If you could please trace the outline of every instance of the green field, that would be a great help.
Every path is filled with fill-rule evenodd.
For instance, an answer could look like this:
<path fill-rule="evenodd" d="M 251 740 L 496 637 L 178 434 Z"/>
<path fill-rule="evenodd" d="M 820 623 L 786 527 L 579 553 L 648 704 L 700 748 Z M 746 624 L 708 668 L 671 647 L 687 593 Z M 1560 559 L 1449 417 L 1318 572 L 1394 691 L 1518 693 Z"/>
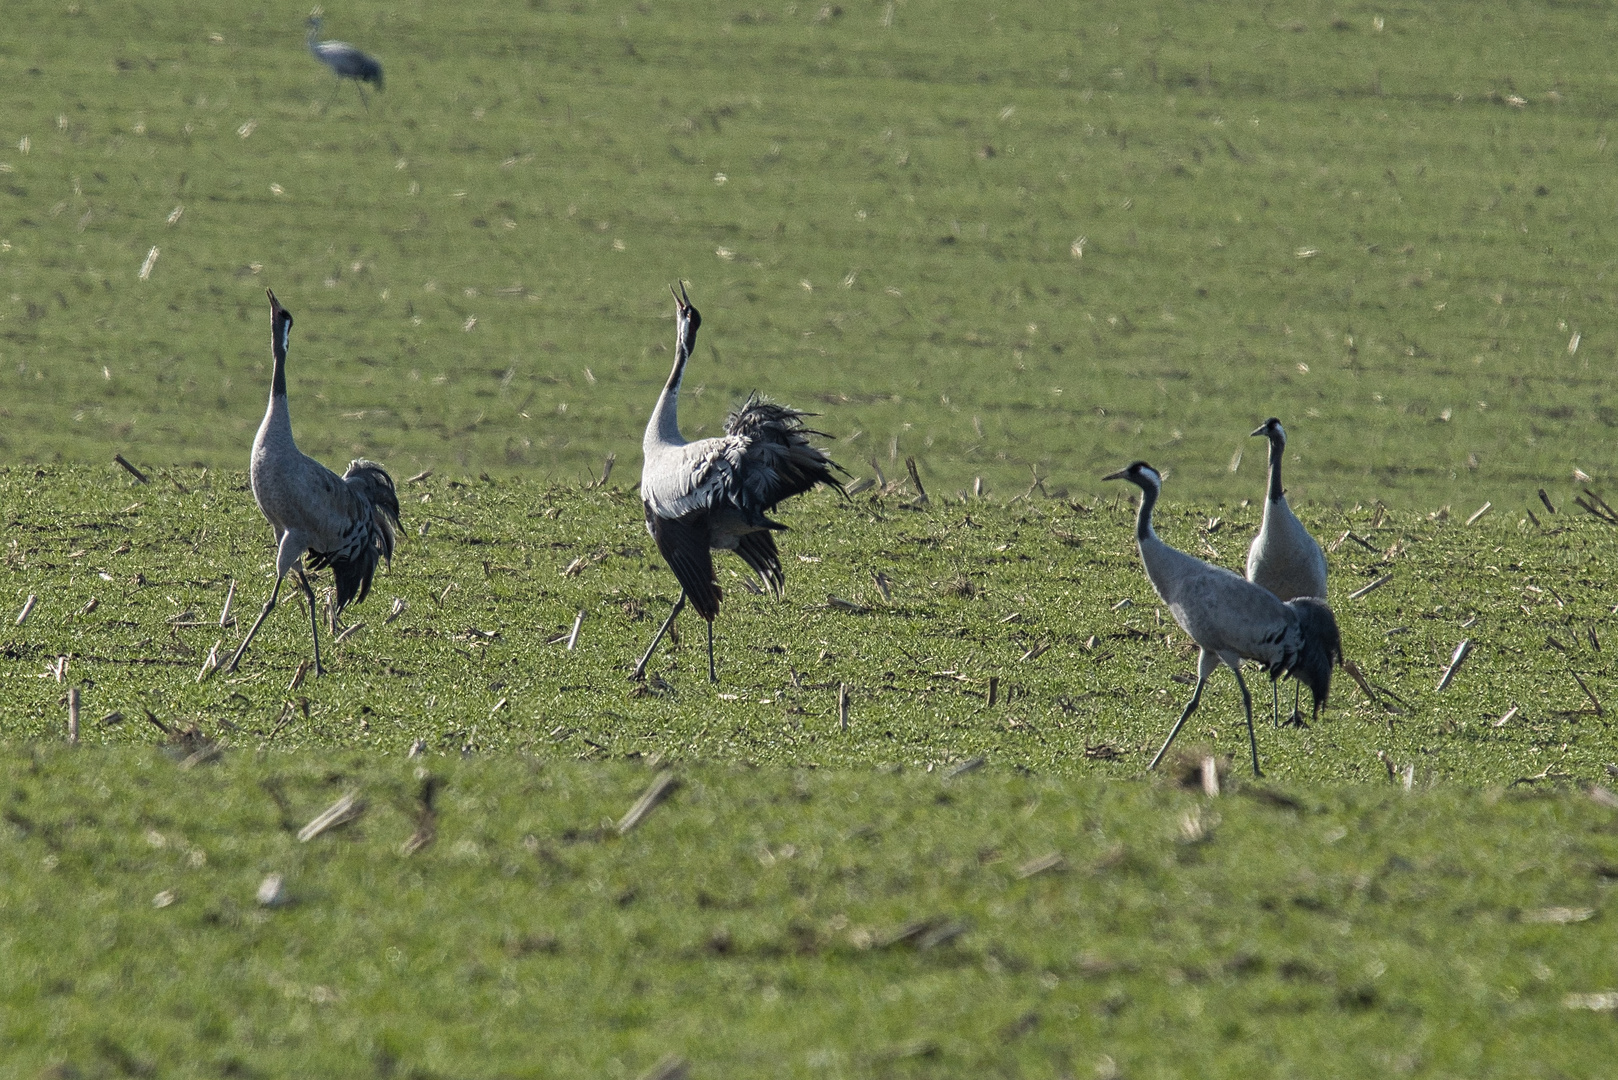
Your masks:
<path fill-rule="evenodd" d="M 405 486 L 405 543 L 371 598 L 346 619 L 366 624 L 329 652 L 332 674 L 289 691 L 292 673 L 309 654 L 308 618 L 296 601 L 276 612 L 235 676 L 197 678 L 211 649 L 228 656 L 267 593 L 274 551 L 241 474 L 170 470 L 143 487 L 110 467 L 0 472 L 0 495 L 15 542 L 0 569 L 3 697 L 12 738 L 60 738 L 65 685 L 82 685 L 85 717 L 122 713 L 122 723 L 85 727 L 85 743 L 149 742 L 160 737 L 143 712 L 240 743 L 312 750 L 337 746 L 403 753 L 419 738 L 436 752 L 508 752 L 616 758 L 632 754 L 790 766 L 941 767 L 982 754 L 998 765 L 1072 776 L 1138 776 L 1190 692 L 1197 650 L 1158 606 L 1132 547 L 1132 508 L 1122 492 L 1096 504 L 1047 499 L 911 507 L 909 497 L 811 495 L 795 504 L 783 546 L 789 593 L 780 603 L 747 592 L 739 559 L 717 562 L 727 597 L 716 631 L 721 685 L 709 688 L 701 620 L 684 618 L 681 643 L 655 656 L 644 688 L 625 678 L 679 590 L 644 530 L 638 498 L 618 486 L 581 492 L 522 482 L 433 478 Z M 1346 652 L 1372 684 L 1375 702 L 1339 673 L 1329 721 L 1307 731 L 1259 732 L 1272 775 L 1312 783 L 1386 778 L 1382 754 L 1427 782 L 1508 783 L 1522 777 L 1592 781 L 1618 760 L 1618 743 L 1575 675 L 1607 706 L 1615 643 L 1606 585 L 1618 572 L 1618 530 L 1570 507 L 1542 528 L 1495 511 L 1474 523 L 1361 508 L 1304 517 L 1319 536 L 1346 537 L 1329 558 Z M 1157 519 L 1168 542 L 1238 566 L 1257 523 L 1257 507 L 1167 505 Z M 1189 734 L 1242 761 L 1247 743 L 1235 681 L 1218 674 Z M 1460 640 L 1474 645 L 1452 688 L 1434 689 Z M 849 731 L 836 730 L 839 688 L 850 695 Z M 1392 581 L 1356 601 L 1345 595 L 1390 573 Z M 40 598 L 23 626 L 10 623 L 30 594 Z M 233 581 L 235 626 L 218 626 Z M 65 683 L 42 673 L 69 656 Z M 563 641 L 583 613 L 575 649 Z"/>
<path fill-rule="evenodd" d="M 262 596 L 271 549 L 240 474 L 168 470 L 141 487 L 112 467 L 0 472 L 13 543 L 0 570 L 0 595 L 34 608 L 0 635 L 0 682 L 12 744 L 1 763 L 0 1032 L 39 1075 L 638 1076 L 672 1053 L 704 1075 L 913 1075 L 1290 1076 L 1329 1053 L 1339 1075 L 1596 1076 L 1606 1067 L 1612 922 L 1604 902 L 1618 828 L 1607 783 L 1618 754 L 1601 699 L 1613 684 L 1604 585 L 1618 565 L 1618 532 L 1583 514 L 1544 526 L 1494 513 L 1474 523 L 1359 508 L 1307 520 L 1320 534 L 1352 533 L 1330 556 L 1337 595 L 1391 573 L 1389 584 L 1338 606 L 1348 654 L 1368 678 L 1375 702 L 1340 675 L 1332 708 L 1308 731 L 1259 729 L 1267 780 L 1249 781 L 1235 685 L 1221 674 L 1183 741 L 1195 791 L 1137 779 L 1189 690 L 1194 650 L 1158 613 L 1131 549 L 1129 503 L 1034 499 L 916 507 L 908 495 L 805 498 L 790 516 L 787 600 L 749 595 L 725 563 L 719 687 L 709 687 L 697 621 L 636 688 L 624 676 L 678 588 L 646 541 L 632 492 L 437 477 L 406 487 L 406 542 L 321 678 L 288 685 L 308 646 L 297 604 L 277 612 L 237 674 L 200 677 L 208 651 L 241 635 L 217 622 L 232 580 L 244 620 Z M 1232 558 L 1255 525 L 1253 508 L 1178 506 L 1159 514 L 1169 540 Z M 645 766 L 671 768 L 688 786 L 620 842 L 610 828 L 651 777 Z M 367 794 L 374 810 L 353 830 L 299 845 L 290 834 L 349 789 Z M 422 822 L 419 768 L 443 780 L 433 847 L 400 853 Z M 260 910 L 252 892 L 267 873 L 285 875 L 292 907 Z M 1194 777 L 1200 756 L 1236 762 L 1212 800 Z M 65 752 L 65 689 L 81 687 L 81 748 Z M 1442 694 L 1436 677 L 1464 636 L 1474 655 Z"/>
<path fill-rule="evenodd" d="M 951 5 L 913 1 L 827 5 L 420 4 L 332 9 L 325 29 L 381 56 L 389 87 L 366 107 L 303 51 L 300 9 L 240 6 L 196 19 L 181 5 L 75 2 L 10 4 L 0 72 L 0 455 L 12 462 L 106 460 L 241 467 L 266 393 L 265 285 L 299 316 L 292 366 L 294 410 L 306 450 L 329 459 L 364 451 L 406 476 L 426 466 L 578 478 L 614 451 L 627 467 L 669 357 L 671 279 L 686 277 L 707 321 L 689 384 L 688 431 L 713 431 L 725 405 L 756 387 L 821 411 L 847 462 L 917 460 L 935 487 L 1020 491 L 1031 465 L 1073 489 L 1135 455 L 1172 469 L 1186 498 L 1255 493 L 1263 463 L 1244 433 L 1270 413 L 1292 428 L 1297 495 L 1432 509 L 1454 498 L 1517 504 L 1543 482 L 1613 474 L 1613 257 L 1607 125 L 1618 91 L 1605 50 L 1616 20 L 1609 5 L 1179 5 Z"/>
<path fill-rule="evenodd" d="M 0 754 L 5 804 L 0 849 L 0 1005 L 11 1076 L 640 1077 L 671 1054 L 690 1062 L 692 1077 L 1281 1077 L 1290 1076 L 1599 1077 L 1610 1071 L 1610 996 L 1618 928 L 1605 904 L 1618 854 L 1613 808 L 1532 789 L 1476 794 L 1357 787 L 1291 792 L 1251 788 L 1213 800 L 1164 784 L 1076 784 L 993 769 L 948 780 L 921 772 L 793 771 L 679 766 L 685 785 L 622 839 L 610 829 L 652 779 L 646 768 L 517 758 L 433 759 L 436 842 L 410 856 L 400 850 L 423 826 L 413 763 L 365 754 L 239 756 L 183 771 L 161 753 L 36 750 Z M 344 792 L 359 789 L 372 807 L 359 823 L 300 844 L 292 833 Z M 286 907 L 259 908 L 253 894 L 268 874 L 283 875 Z"/>
<path fill-rule="evenodd" d="M 388 89 L 363 102 L 303 50 L 303 9 L 64 0 L 7 5 L 0 85 L 0 1076 L 661 1077 L 971 1077 L 1605 1076 L 1618 993 L 1607 892 L 1618 877 L 1613 596 L 1618 530 L 1574 504 L 1618 468 L 1609 125 L 1618 90 L 1606 52 L 1618 15 L 1611 5 L 942 5 L 913 1 L 760 7 L 569 2 L 331 8 L 325 30 L 381 57 Z M 1291 501 L 1330 553 L 1332 597 L 1352 664 L 1312 728 L 1273 730 L 1258 674 L 1264 780 L 1250 778 L 1235 681 L 1220 672 L 1162 775 L 1143 770 L 1190 691 L 1196 651 L 1154 600 L 1131 544 L 1132 490 L 1097 477 L 1141 457 L 1168 477 L 1158 530 L 1174 546 L 1237 568 L 1257 525 L 1264 445 L 1245 434 L 1272 413 L 1288 424 Z M 685 391 L 686 434 L 713 434 L 726 408 L 754 388 L 818 413 L 834 458 L 878 484 L 848 501 L 823 491 L 783 508 L 787 598 L 757 596 L 726 556 L 713 688 L 694 616 L 636 686 L 625 677 L 678 591 L 640 522 L 637 440 L 669 364 L 675 278 L 705 317 Z M 401 483 L 403 543 L 318 678 L 295 675 L 308 653 L 307 611 L 289 599 L 230 676 L 206 662 L 232 650 L 268 590 L 273 550 L 242 473 L 268 388 L 267 285 L 294 313 L 290 403 L 301 447 L 330 464 L 373 456 Z M 361 819 L 303 844 L 296 831 L 347 792 L 367 801 Z M 614 824 L 663 770 L 680 786 L 626 836 Z M 268 874 L 284 876 L 285 905 L 254 902 Z M 1462 640 L 1472 649 L 1447 690 L 1435 687 Z M 69 692 L 80 698 L 79 747 L 66 746 Z M 150 473 L 145 485 L 109 462 L 118 452 Z"/>

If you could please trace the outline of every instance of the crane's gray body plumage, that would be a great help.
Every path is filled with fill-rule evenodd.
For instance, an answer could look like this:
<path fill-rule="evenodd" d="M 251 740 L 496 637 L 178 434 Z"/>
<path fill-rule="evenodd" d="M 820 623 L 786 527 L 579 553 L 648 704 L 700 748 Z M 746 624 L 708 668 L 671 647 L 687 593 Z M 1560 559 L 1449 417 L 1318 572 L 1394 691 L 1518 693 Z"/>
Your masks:
<path fill-rule="evenodd" d="M 1247 579 L 1267 589 L 1283 601 L 1304 597 L 1327 598 L 1327 564 L 1321 547 L 1290 509 L 1281 480 L 1281 470 L 1286 441 L 1285 431 L 1278 418 L 1272 417 L 1252 433 L 1253 437 L 1266 437 L 1269 442 L 1267 491 L 1260 530 L 1249 548 L 1246 566 Z M 1272 683 L 1272 715 L 1279 726 L 1278 698 Z M 1303 723 L 1295 694 L 1295 706 L 1290 723 Z"/>
<path fill-rule="evenodd" d="M 1274 681 L 1285 674 L 1310 684 L 1317 708 L 1328 698 L 1332 662 L 1340 656 L 1341 645 L 1334 617 L 1324 602 L 1311 599 L 1284 601 L 1232 572 L 1179 551 L 1158 538 L 1152 526 L 1152 512 L 1160 490 L 1160 475 L 1142 461 L 1106 478 L 1130 480 L 1143 490 L 1136 526 L 1137 545 L 1150 583 L 1177 623 L 1200 647 L 1198 680 L 1192 698 L 1149 768 L 1155 768 L 1198 703 L 1206 682 L 1221 662 L 1232 670 L 1242 692 L 1255 774 L 1260 772 L 1249 694 L 1239 666 L 1244 659 L 1257 662 Z"/>
<path fill-rule="evenodd" d="M 322 21 L 317 17 L 312 17 L 308 20 L 307 45 L 314 57 L 333 71 L 339 80 L 345 78 L 354 79 L 358 84 L 363 98 L 363 83 L 373 82 L 380 92 L 383 88 L 383 72 L 380 62 L 354 46 L 345 42 L 333 40 L 317 41 Z"/>
<path fill-rule="evenodd" d="M 288 573 L 295 572 L 314 613 L 314 598 L 301 563 L 307 552 L 309 572 L 331 567 L 335 581 L 334 616 L 367 596 L 379 561 L 391 560 L 400 513 L 395 486 L 386 471 L 374 462 L 356 458 L 341 477 L 297 449 L 292 433 L 285 378 L 285 361 L 293 318 L 270 292 L 274 364 L 270 402 L 254 440 L 250 462 L 250 482 L 257 505 L 271 527 L 277 545 L 276 582 L 272 596 L 228 667 L 233 670 L 276 601 L 280 585 Z M 319 669 L 318 631 L 312 619 L 316 665 Z"/>
<path fill-rule="evenodd" d="M 805 413 L 754 395 L 727 416 L 723 435 L 687 443 L 679 431 L 677 412 L 679 390 L 701 319 L 681 288 L 677 301 L 677 337 L 675 363 L 644 432 L 641 490 L 647 528 L 682 587 L 682 596 L 631 677 L 639 679 L 654 648 L 688 599 L 710 628 L 710 677 L 714 676 L 711 647 L 712 622 L 718 613 L 723 591 L 715 580 L 712 550 L 728 550 L 740 555 L 772 595 L 780 596 L 785 584 L 773 533 L 787 527 L 768 516 L 781 502 L 823 483 L 842 490 L 831 470 L 838 467 L 809 438 L 821 434 L 804 425 Z"/>

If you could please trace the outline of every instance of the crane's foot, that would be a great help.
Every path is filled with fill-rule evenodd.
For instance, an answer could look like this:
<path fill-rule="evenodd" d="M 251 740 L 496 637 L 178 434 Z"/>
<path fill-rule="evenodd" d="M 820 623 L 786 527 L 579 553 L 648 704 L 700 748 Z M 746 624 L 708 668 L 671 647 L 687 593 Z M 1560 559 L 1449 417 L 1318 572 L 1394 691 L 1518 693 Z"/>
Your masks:
<path fill-rule="evenodd" d="M 1301 712 L 1296 711 L 1280 726 L 1293 727 L 1303 730 L 1310 730 L 1312 725 L 1304 718 Z"/>

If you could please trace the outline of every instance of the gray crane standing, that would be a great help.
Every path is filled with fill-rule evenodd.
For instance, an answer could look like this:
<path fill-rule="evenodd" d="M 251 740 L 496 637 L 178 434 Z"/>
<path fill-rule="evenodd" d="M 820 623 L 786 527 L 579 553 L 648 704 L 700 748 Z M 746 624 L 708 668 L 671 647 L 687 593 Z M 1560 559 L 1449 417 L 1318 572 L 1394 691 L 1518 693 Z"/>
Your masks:
<path fill-rule="evenodd" d="M 1340 635 L 1333 613 L 1323 601 L 1305 597 L 1285 602 L 1227 569 L 1212 565 L 1169 546 L 1155 536 L 1151 516 L 1161 488 L 1160 474 L 1148 464 L 1140 460 L 1103 478 L 1128 480 L 1143 491 L 1136 526 L 1136 540 L 1148 579 L 1179 625 L 1201 648 L 1194 694 L 1147 769 L 1155 769 L 1198 704 L 1206 683 L 1221 661 L 1233 671 L 1242 694 L 1255 775 L 1261 775 L 1249 693 L 1240 670 L 1241 660 L 1252 660 L 1264 667 L 1273 681 L 1285 674 L 1311 687 L 1316 713 L 1328 698 L 1333 664 L 1341 659 Z"/>
<path fill-rule="evenodd" d="M 272 313 L 272 351 L 274 360 L 270 401 L 252 446 L 250 482 L 259 509 L 271 525 L 277 544 L 276 578 L 272 594 L 225 669 L 234 672 L 263 622 L 275 608 L 283 580 L 292 571 L 309 605 L 316 674 L 324 673 L 320 660 L 315 597 L 302 564 L 303 554 L 309 553 L 308 571 L 332 567 L 336 587 L 333 623 L 349 603 L 365 600 L 379 560 L 391 560 L 400 513 L 394 482 L 381 465 L 362 459 L 352 461 L 342 478 L 299 451 L 294 442 L 288 406 L 285 364 L 293 318 L 267 289 Z"/>
<path fill-rule="evenodd" d="M 307 20 L 307 45 L 314 57 L 333 71 L 340 84 L 343 78 L 354 79 L 362 99 L 367 105 L 364 88 L 366 82 L 373 82 L 380 93 L 383 89 L 383 71 L 379 61 L 346 42 L 332 40 L 318 41 L 322 20 L 317 13 Z"/>
<path fill-rule="evenodd" d="M 1271 417 L 1250 435 L 1269 439 L 1268 486 L 1260 530 L 1249 548 L 1246 565 L 1246 579 L 1267 589 L 1283 601 L 1304 597 L 1327 599 L 1327 564 L 1320 546 L 1289 508 L 1281 479 L 1281 471 L 1286 435 L 1279 419 Z M 1303 725 L 1296 692 L 1291 724 Z M 1278 695 L 1272 697 L 1272 719 L 1279 728 Z M 1272 695 L 1277 692 L 1272 682 Z"/>
<path fill-rule="evenodd" d="M 831 469 L 839 468 L 808 438 L 824 434 L 808 429 L 802 419 L 809 414 L 752 395 L 726 418 L 723 435 L 688 443 L 680 434 L 677 412 L 679 390 L 701 320 L 682 283 L 676 297 L 677 338 L 674 364 L 644 433 L 641 489 L 647 528 L 681 586 L 681 595 L 632 673 L 631 680 L 642 678 L 651 656 L 688 600 L 707 624 L 709 680 L 717 683 L 713 654 L 713 621 L 718 614 L 722 592 L 715 579 L 712 550 L 734 550 L 758 575 L 767 590 L 779 598 L 783 590 L 783 572 L 772 532 L 787 528 L 767 516 L 780 502 L 824 484 L 842 490 Z"/>

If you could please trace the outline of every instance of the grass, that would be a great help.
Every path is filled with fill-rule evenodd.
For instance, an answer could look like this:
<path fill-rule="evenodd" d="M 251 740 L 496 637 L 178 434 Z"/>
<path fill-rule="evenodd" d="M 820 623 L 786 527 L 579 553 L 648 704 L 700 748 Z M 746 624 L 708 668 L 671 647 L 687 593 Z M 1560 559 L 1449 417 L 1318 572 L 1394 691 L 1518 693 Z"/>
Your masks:
<path fill-rule="evenodd" d="M 1297 493 L 1429 510 L 1454 498 L 1518 505 L 1549 478 L 1613 475 L 1611 227 L 1607 185 L 1611 13 L 1600 6 L 1408 5 L 1395 11 L 1360 5 L 1008 6 L 986 9 L 907 2 L 768 6 L 555 4 L 362 6 L 329 13 L 326 29 L 381 56 L 389 86 L 365 108 L 303 52 L 298 12 L 239 8 L 198 17 L 178 4 L 14 4 L 15 31 L 0 47 L 0 457 L 12 462 L 104 460 L 117 450 L 143 463 L 240 467 L 265 395 L 264 285 L 294 310 L 293 403 L 305 448 L 327 459 L 363 452 L 407 475 L 425 466 L 576 479 L 615 451 L 626 465 L 668 360 L 670 279 L 685 276 L 706 319 L 686 417 L 689 432 L 712 431 L 726 403 L 757 387 L 820 410 L 850 464 L 916 457 L 932 486 L 949 493 L 982 476 L 1002 498 L 1023 487 L 1031 466 L 1066 488 L 1135 455 L 1173 469 L 1186 497 L 1230 499 L 1256 491 L 1261 462 L 1244 433 L 1269 413 L 1290 423 Z"/>
<path fill-rule="evenodd" d="M 1596 1011 L 1610 991 L 1614 922 L 1605 904 L 1618 855 L 1612 808 L 1562 793 L 1315 787 L 1306 792 L 1244 786 L 1213 801 L 1168 782 L 1084 784 L 993 769 L 948 780 L 921 772 L 748 770 L 711 764 L 679 767 L 684 786 L 624 838 L 608 830 L 652 776 L 643 766 L 493 757 L 431 759 L 428 769 L 376 754 L 238 754 L 185 770 L 154 750 L 35 748 L 1 754 L 0 1019 L 15 1076 L 638 1076 L 675 1054 L 703 1076 L 1290 1076 L 1330 1063 L 1334 1076 L 1599 1076 L 1612 1020 Z M 293 833 L 340 794 L 355 789 L 370 801 L 360 822 L 301 844 Z M 434 783 L 434 843 L 405 856 L 400 845 L 422 834 L 420 793 Z M 253 894 L 268 874 L 283 875 L 285 907 L 259 907 Z"/>
<path fill-rule="evenodd" d="M 294 601 L 274 614 L 236 675 L 197 678 L 211 649 L 228 656 L 267 593 L 273 549 L 241 474 L 171 470 L 143 488 L 113 468 L 8 469 L 0 477 L 13 542 L 0 563 L 0 698 L 10 739 L 59 739 L 67 687 L 82 687 L 86 743 L 160 742 L 145 714 L 243 746 L 404 751 L 420 738 L 432 751 L 621 758 L 630 755 L 799 767 L 944 766 L 982 754 L 994 765 L 1067 776 L 1138 776 L 1188 696 L 1196 650 L 1158 607 L 1133 550 L 1130 503 L 1121 488 L 1085 501 L 1042 499 L 912 507 L 907 496 L 806 497 L 792 509 L 783 545 L 789 592 L 779 603 L 746 591 L 735 559 L 718 562 L 727 597 L 716 631 L 721 685 L 709 687 L 700 622 L 686 618 L 680 642 L 655 656 L 644 688 L 625 679 L 678 589 L 643 530 L 637 496 L 614 486 L 585 490 L 437 475 L 404 488 L 405 542 L 371 598 L 347 617 L 365 625 L 333 648 L 325 635 L 331 675 L 288 687 L 309 649 L 307 616 Z M 1266 770 L 1295 782 L 1382 781 L 1390 768 L 1414 765 L 1418 783 L 1506 784 L 1523 777 L 1596 781 L 1618 760 L 1618 744 L 1575 675 L 1605 708 L 1613 702 L 1612 619 L 1605 587 L 1618 569 L 1618 530 L 1576 510 L 1541 515 L 1547 526 L 1492 511 L 1473 524 L 1368 507 L 1304 510 L 1305 522 L 1331 545 L 1332 593 L 1348 653 L 1371 682 L 1376 702 L 1339 674 L 1326 720 L 1307 731 L 1260 729 Z M 1176 504 L 1171 491 L 1158 523 L 1169 542 L 1238 567 L 1257 522 L 1257 507 Z M 1243 761 L 1247 742 L 1234 680 L 1218 674 L 1187 737 Z M 1434 688 L 1461 639 L 1473 649 L 1450 689 Z M 839 688 L 851 698 L 848 731 L 836 719 Z M 233 581 L 235 625 L 217 625 Z M 1354 601 L 1348 594 L 1391 573 L 1389 583 Z M 12 621 L 31 594 L 39 600 L 21 627 Z M 576 649 L 563 641 L 583 612 Z M 49 673 L 67 656 L 64 682 Z"/>
<path fill-rule="evenodd" d="M 1439 5 L 930 5 L 392 4 L 328 12 L 327 30 L 381 57 L 389 89 L 364 105 L 302 51 L 300 12 L 81 1 L 9 5 L 0 62 L 0 1043 L 20 1076 L 643 1076 L 675 1054 L 701 1075 L 1298 1075 L 1599 1075 L 1609 1023 L 1613 845 L 1611 708 L 1614 532 L 1571 502 L 1615 473 L 1609 148 L 1612 13 L 1601 6 Z M 624 677 L 677 591 L 640 525 L 633 448 L 669 361 L 670 281 L 680 277 L 706 317 L 685 400 L 688 435 L 711 434 L 728 404 L 756 387 L 820 413 L 838 459 L 868 477 L 916 459 L 932 502 L 901 484 L 793 505 L 785 601 L 752 596 L 728 560 L 715 689 L 694 618 L 635 688 Z M 1271 413 L 1287 421 L 1292 502 L 1330 549 L 1334 603 L 1366 690 L 1343 678 L 1312 729 L 1259 730 L 1266 780 L 1248 781 L 1235 686 L 1218 675 L 1169 776 L 1140 776 L 1188 693 L 1195 652 L 1155 605 L 1130 544 L 1130 501 L 1093 478 L 1141 456 L 1170 477 L 1159 528 L 1176 546 L 1236 566 L 1256 525 L 1263 456 L 1245 433 Z M 265 285 L 298 315 L 289 375 L 300 445 L 333 464 L 365 453 L 404 480 L 406 542 L 318 679 L 293 676 L 309 647 L 299 601 L 277 613 L 236 675 L 204 672 L 210 650 L 229 652 L 266 591 L 271 549 L 240 472 L 266 394 Z M 682 787 L 627 837 L 611 829 L 652 776 L 671 767 Z M 361 821 L 303 844 L 294 833 L 342 793 L 369 800 Z M 1203 754 L 1229 765 L 1218 798 L 1181 783 Z M 81 695 L 81 746 L 64 747 L 67 692 Z M 290 904 L 260 908 L 254 890 L 281 873 Z M 1435 685 L 1463 638 L 1473 650 L 1447 690 Z M 106 462 L 118 451 L 152 473 L 143 487 Z M 582 487 L 610 452 L 623 460 L 609 483 Z"/>

